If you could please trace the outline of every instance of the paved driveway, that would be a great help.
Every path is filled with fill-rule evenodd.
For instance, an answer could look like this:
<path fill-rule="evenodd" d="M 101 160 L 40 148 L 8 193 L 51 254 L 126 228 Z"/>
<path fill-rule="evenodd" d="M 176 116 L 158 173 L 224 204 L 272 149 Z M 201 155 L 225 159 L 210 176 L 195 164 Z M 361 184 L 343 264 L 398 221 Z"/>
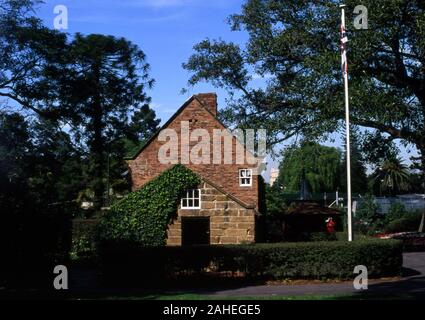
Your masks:
<path fill-rule="evenodd" d="M 383 281 L 376 281 L 370 280 L 368 290 L 362 290 L 363 292 L 354 289 L 352 282 L 314 284 L 292 285 L 271 285 L 251 286 L 235 289 L 225 290 L 209 291 L 204 293 L 210 295 L 240 296 L 279 295 L 329 295 L 352 294 L 364 293 L 371 294 L 381 294 L 385 295 L 392 294 L 412 294 L 425 297 L 425 252 L 419 252 L 415 253 L 407 253 L 403 254 L 403 276 L 401 280 Z"/>

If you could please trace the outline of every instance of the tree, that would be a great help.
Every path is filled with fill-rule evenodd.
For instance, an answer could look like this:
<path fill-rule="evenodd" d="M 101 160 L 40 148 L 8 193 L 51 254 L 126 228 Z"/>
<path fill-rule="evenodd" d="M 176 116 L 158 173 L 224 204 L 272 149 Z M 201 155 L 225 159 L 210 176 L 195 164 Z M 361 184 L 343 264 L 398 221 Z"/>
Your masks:
<path fill-rule="evenodd" d="M 361 194 L 365 194 L 367 190 L 368 186 L 368 182 L 364 157 L 361 147 L 360 139 L 359 134 L 353 127 L 350 131 L 351 158 L 351 189 L 353 193 Z M 340 184 L 341 190 L 347 190 L 347 176 L 346 172 L 347 168 L 346 146 L 345 133 L 343 138 L 344 144 L 344 151 L 342 154 L 342 159 L 340 173 Z"/>
<path fill-rule="evenodd" d="M 65 74 L 63 69 L 66 47 L 66 34 L 46 28 L 39 19 L 33 16 L 34 8 L 41 1 L 21 0 L 1 0 L 0 5 L 0 96 L 12 100 L 25 110 L 45 118 L 58 119 L 61 105 L 59 102 L 61 93 L 58 82 Z"/>
<path fill-rule="evenodd" d="M 381 164 L 375 171 L 371 182 L 374 187 L 379 187 L 380 193 L 383 192 L 388 193 L 392 196 L 396 196 L 397 193 L 401 191 L 408 191 L 410 184 L 410 176 L 408 168 L 403 164 L 401 159 L 397 157 L 392 157 L 394 158 L 385 159 Z"/>
<path fill-rule="evenodd" d="M 335 191 L 338 185 L 339 180 L 340 158 L 340 154 L 337 149 L 320 145 L 316 143 L 306 142 L 304 141 L 297 147 L 288 148 L 284 153 L 282 162 L 279 169 L 279 176 L 275 185 L 282 187 L 287 191 L 292 192 L 299 192 L 303 181 L 307 183 L 309 191 L 315 193 L 331 191 Z"/>
<path fill-rule="evenodd" d="M 76 34 L 75 39 L 70 43 L 68 56 L 67 75 L 61 82 L 64 94 L 61 99 L 63 108 L 73 112 L 71 119 L 74 134 L 84 138 L 83 142 L 88 148 L 90 168 L 89 173 L 92 179 L 90 187 L 94 193 L 95 206 L 100 208 L 105 190 L 105 183 L 108 155 L 114 154 L 119 160 L 121 166 L 124 155 L 123 144 L 118 142 L 125 138 L 129 139 L 137 143 L 139 138 L 156 129 L 158 122 L 155 118 L 155 114 L 149 107 L 150 98 L 146 94 L 145 90 L 152 87 L 154 81 L 148 76 L 149 66 L 145 61 L 145 54 L 134 44 L 122 38 L 116 38 L 112 36 Z M 139 134 L 134 131 L 141 130 Z"/>
<path fill-rule="evenodd" d="M 229 19 L 232 30 L 248 32 L 249 38 L 244 48 L 233 43 L 220 40 L 205 40 L 194 46 L 195 52 L 183 67 L 193 73 L 188 84 L 193 85 L 201 81 L 208 81 L 229 91 L 230 95 L 229 108 L 227 113 L 228 121 L 248 126 L 261 126 L 267 129 L 271 144 L 280 142 L 299 133 L 314 136 L 333 131 L 342 124 L 344 117 L 342 79 L 340 70 L 339 35 L 340 14 L 339 1 L 312 0 L 303 1 L 247 0 L 240 14 L 232 15 Z M 389 0 L 377 6 L 376 1 L 366 0 L 361 3 L 369 9 L 369 30 L 357 31 L 349 24 L 347 30 L 349 41 L 349 63 L 351 119 L 354 124 L 376 130 L 392 140 L 398 140 L 416 147 L 420 151 L 422 172 L 425 172 L 425 18 L 425 2 L 418 0 Z M 266 88 L 252 86 L 253 73 L 268 78 Z M 354 7 L 359 4 L 357 0 L 346 0 L 347 12 L 352 13 Z M 349 15 L 346 21 L 352 21 L 353 16 Z"/>

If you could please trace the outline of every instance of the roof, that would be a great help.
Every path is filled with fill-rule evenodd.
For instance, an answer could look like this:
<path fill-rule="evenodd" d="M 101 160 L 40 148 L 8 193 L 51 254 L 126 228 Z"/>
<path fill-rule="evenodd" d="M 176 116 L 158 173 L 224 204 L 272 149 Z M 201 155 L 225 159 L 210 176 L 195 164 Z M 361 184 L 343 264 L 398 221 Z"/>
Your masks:
<path fill-rule="evenodd" d="M 285 215 L 338 215 L 342 213 L 337 209 L 319 205 L 318 203 L 311 201 L 301 201 L 289 207 L 285 213 Z"/>
<path fill-rule="evenodd" d="M 124 160 L 132 160 L 136 159 L 139 155 L 149 144 L 155 140 L 161 131 L 174 121 L 175 118 L 194 100 L 195 100 L 200 104 L 202 108 L 215 118 L 216 121 L 222 126 L 227 129 L 227 128 L 209 109 L 205 107 L 204 103 L 196 96 L 198 95 L 193 95 L 171 116 L 165 124 L 161 126 L 162 127 L 144 143 L 137 152 L 135 152 L 132 156 L 124 157 Z M 253 156 L 254 156 L 250 150 L 247 150 L 245 145 L 243 145 L 245 149 L 246 150 Z M 238 141 L 236 137 L 234 136 L 237 141 Z"/>

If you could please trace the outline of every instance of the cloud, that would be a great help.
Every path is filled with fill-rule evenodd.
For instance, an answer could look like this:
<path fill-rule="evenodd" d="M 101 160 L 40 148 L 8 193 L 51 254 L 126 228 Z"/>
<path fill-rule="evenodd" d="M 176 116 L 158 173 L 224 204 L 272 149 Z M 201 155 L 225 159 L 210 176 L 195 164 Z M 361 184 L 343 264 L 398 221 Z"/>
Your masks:
<path fill-rule="evenodd" d="M 263 75 L 257 74 L 259 73 L 255 73 L 251 75 L 252 79 L 255 80 L 265 80 L 273 78 L 273 76 L 271 74 L 267 73 Z"/>

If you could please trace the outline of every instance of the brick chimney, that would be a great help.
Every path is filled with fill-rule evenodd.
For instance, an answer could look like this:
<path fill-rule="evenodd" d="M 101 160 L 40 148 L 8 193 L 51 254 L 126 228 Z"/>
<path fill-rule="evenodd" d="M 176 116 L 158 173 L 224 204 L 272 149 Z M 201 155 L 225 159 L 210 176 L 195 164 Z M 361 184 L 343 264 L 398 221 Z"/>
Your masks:
<path fill-rule="evenodd" d="M 205 108 L 209 110 L 214 116 L 217 116 L 217 95 L 214 93 L 201 93 L 196 95 L 196 97 L 201 101 Z"/>

